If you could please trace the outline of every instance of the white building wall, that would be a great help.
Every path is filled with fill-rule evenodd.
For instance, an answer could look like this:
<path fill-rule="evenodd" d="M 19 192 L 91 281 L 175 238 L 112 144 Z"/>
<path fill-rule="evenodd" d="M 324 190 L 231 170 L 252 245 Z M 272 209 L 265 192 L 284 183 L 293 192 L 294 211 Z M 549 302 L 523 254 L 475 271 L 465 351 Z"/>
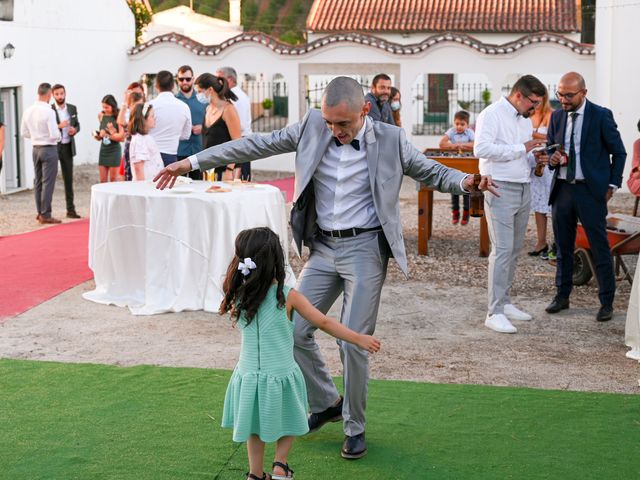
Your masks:
<path fill-rule="evenodd" d="M 629 176 L 632 163 L 633 143 L 640 135 L 637 126 L 640 115 L 640 90 L 637 83 L 640 78 L 640 53 L 633 33 L 640 23 L 640 3 L 636 0 L 601 0 L 597 3 L 596 26 L 596 43 L 597 47 L 596 64 L 596 73 L 593 83 L 587 80 L 588 98 L 599 104 L 611 109 L 620 131 L 628 154 L 623 181 L 623 188 L 626 192 L 626 181 Z"/>
<path fill-rule="evenodd" d="M 595 81 L 595 64 L 593 56 L 578 54 L 566 47 L 552 43 L 530 45 L 508 55 L 487 55 L 460 44 L 447 43 L 431 47 L 419 55 L 397 55 L 374 47 L 345 43 L 337 43 L 297 56 L 277 54 L 261 44 L 244 42 L 224 49 L 216 56 L 203 56 L 197 55 L 174 43 L 162 43 L 146 49 L 131 57 L 130 75 L 134 77 L 165 68 L 171 70 L 184 63 L 190 64 L 196 73 L 213 72 L 221 65 L 231 65 L 240 73 L 263 72 L 267 79 L 277 72 L 284 76 L 289 88 L 289 123 L 297 121 L 307 108 L 304 99 L 304 72 L 331 74 L 367 73 L 384 71 L 393 74 L 403 95 L 402 121 L 409 139 L 420 149 L 437 146 L 440 136 L 412 136 L 411 128 L 415 115 L 415 106 L 411 104 L 411 94 L 414 83 L 418 77 L 431 73 L 443 73 L 464 74 L 483 73 L 492 87 L 492 101 L 500 98 L 502 86 L 513 83 L 520 74 L 531 73 L 550 83 L 556 83 L 561 74 L 570 70 L 580 71 L 590 83 Z M 257 162 L 255 168 L 293 171 L 293 155 L 275 157 Z"/>
<path fill-rule="evenodd" d="M 41 82 L 60 83 L 66 86 L 68 102 L 77 105 L 81 130 L 76 138 L 77 152 L 76 163 L 97 163 L 99 144 L 91 138 L 90 131 L 96 128 L 101 98 L 108 93 L 114 94 L 119 101 L 130 77 L 128 73 L 129 63 L 127 51 L 134 43 L 135 39 L 133 15 L 124 0 L 14 0 L 14 21 L 0 21 L 0 49 L 10 42 L 15 48 L 14 56 L 9 59 L 0 58 L 0 88 L 16 87 L 20 89 L 19 109 L 21 113 L 36 100 L 36 88 Z M 30 188 L 33 184 L 33 170 L 30 141 L 24 140 L 21 146 L 23 165 L 23 185 Z M 4 186 L 4 181 L 0 180 L 0 185 Z"/>

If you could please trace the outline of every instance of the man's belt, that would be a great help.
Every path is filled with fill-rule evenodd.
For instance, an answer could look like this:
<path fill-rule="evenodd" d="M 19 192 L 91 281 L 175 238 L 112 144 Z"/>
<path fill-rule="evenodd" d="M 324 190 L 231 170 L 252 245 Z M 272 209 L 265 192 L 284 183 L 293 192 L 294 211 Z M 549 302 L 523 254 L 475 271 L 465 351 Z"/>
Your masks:
<path fill-rule="evenodd" d="M 362 233 L 368 232 L 381 231 L 383 227 L 377 226 L 378 227 L 364 228 L 353 228 L 342 230 L 333 230 L 329 231 L 318 228 L 323 235 L 336 238 L 347 238 L 356 236 Z"/>
<path fill-rule="evenodd" d="M 559 178 L 558 180 L 565 183 L 570 184 L 586 184 L 586 180 L 582 179 L 576 179 L 570 182 L 565 179 L 561 179 Z"/>

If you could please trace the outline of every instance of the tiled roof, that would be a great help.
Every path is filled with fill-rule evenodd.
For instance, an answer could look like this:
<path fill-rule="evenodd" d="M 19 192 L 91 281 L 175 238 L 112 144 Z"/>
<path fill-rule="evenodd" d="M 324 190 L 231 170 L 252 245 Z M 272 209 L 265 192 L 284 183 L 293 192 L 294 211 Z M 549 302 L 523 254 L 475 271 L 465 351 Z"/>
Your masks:
<path fill-rule="evenodd" d="M 509 33 L 552 32 L 559 33 L 576 32 L 580 30 L 576 5 L 577 0 L 315 0 L 307 18 L 307 29 L 317 33 L 342 32 L 383 33 L 436 32 L 466 32 Z"/>
<path fill-rule="evenodd" d="M 548 43 L 556 44 L 567 48 L 580 55 L 594 55 L 595 51 L 594 46 L 589 44 L 580 44 L 560 35 L 544 33 L 537 33 L 524 36 L 516 40 L 500 45 L 484 43 L 466 34 L 445 33 L 432 35 L 418 43 L 406 45 L 392 42 L 374 36 L 356 33 L 330 35 L 306 44 L 294 46 L 281 42 L 270 36 L 263 33 L 244 33 L 227 40 L 219 45 L 206 46 L 183 35 L 174 33 L 158 36 L 129 50 L 128 54 L 132 56 L 139 54 L 156 45 L 171 43 L 179 45 L 199 56 L 215 56 L 236 44 L 249 43 L 254 43 L 263 45 L 279 55 L 292 56 L 299 56 L 340 43 L 349 43 L 362 45 L 382 50 L 397 55 L 409 55 L 418 54 L 436 45 L 449 43 L 465 45 L 469 48 L 488 55 L 499 55 L 510 54 L 522 48 L 532 45 Z"/>

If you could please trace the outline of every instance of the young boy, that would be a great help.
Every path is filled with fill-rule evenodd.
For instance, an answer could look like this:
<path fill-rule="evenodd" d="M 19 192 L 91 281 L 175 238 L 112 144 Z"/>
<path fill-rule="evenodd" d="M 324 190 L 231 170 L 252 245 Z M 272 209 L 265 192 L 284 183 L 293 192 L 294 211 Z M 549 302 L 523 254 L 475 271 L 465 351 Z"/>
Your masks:
<path fill-rule="evenodd" d="M 447 131 L 440 141 L 439 148 L 450 148 L 455 147 L 461 150 L 473 150 L 474 138 L 474 132 L 468 127 L 470 116 L 468 112 L 464 111 L 457 111 L 454 116 L 454 126 Z M 459 195 L 451 194 L 452 204 L 452 224 L 457 224 L 459 220 L 461 225 L 466 225 L 469 220 L 469 195 L 463 195 L 463 211 L 462 220 L 460 221 L 459 202 Z"/>

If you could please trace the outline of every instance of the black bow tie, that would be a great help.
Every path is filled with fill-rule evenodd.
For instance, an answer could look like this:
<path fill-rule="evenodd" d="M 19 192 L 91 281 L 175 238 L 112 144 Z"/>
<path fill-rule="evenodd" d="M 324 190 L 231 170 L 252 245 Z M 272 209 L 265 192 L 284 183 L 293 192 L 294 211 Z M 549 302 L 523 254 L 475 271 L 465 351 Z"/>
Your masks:
<path fill-rule="evenodd" d="M 350 144 L 355 150 L 359 151 L 360 149 L 360 144 L 359 140 L 355 139 L 351 141 Z M 335 142 L 336 146 L 340 147 L 344 146 L 343 145 L 339 140 L 337 137 L 333 137 L 333 138 Z"/>

